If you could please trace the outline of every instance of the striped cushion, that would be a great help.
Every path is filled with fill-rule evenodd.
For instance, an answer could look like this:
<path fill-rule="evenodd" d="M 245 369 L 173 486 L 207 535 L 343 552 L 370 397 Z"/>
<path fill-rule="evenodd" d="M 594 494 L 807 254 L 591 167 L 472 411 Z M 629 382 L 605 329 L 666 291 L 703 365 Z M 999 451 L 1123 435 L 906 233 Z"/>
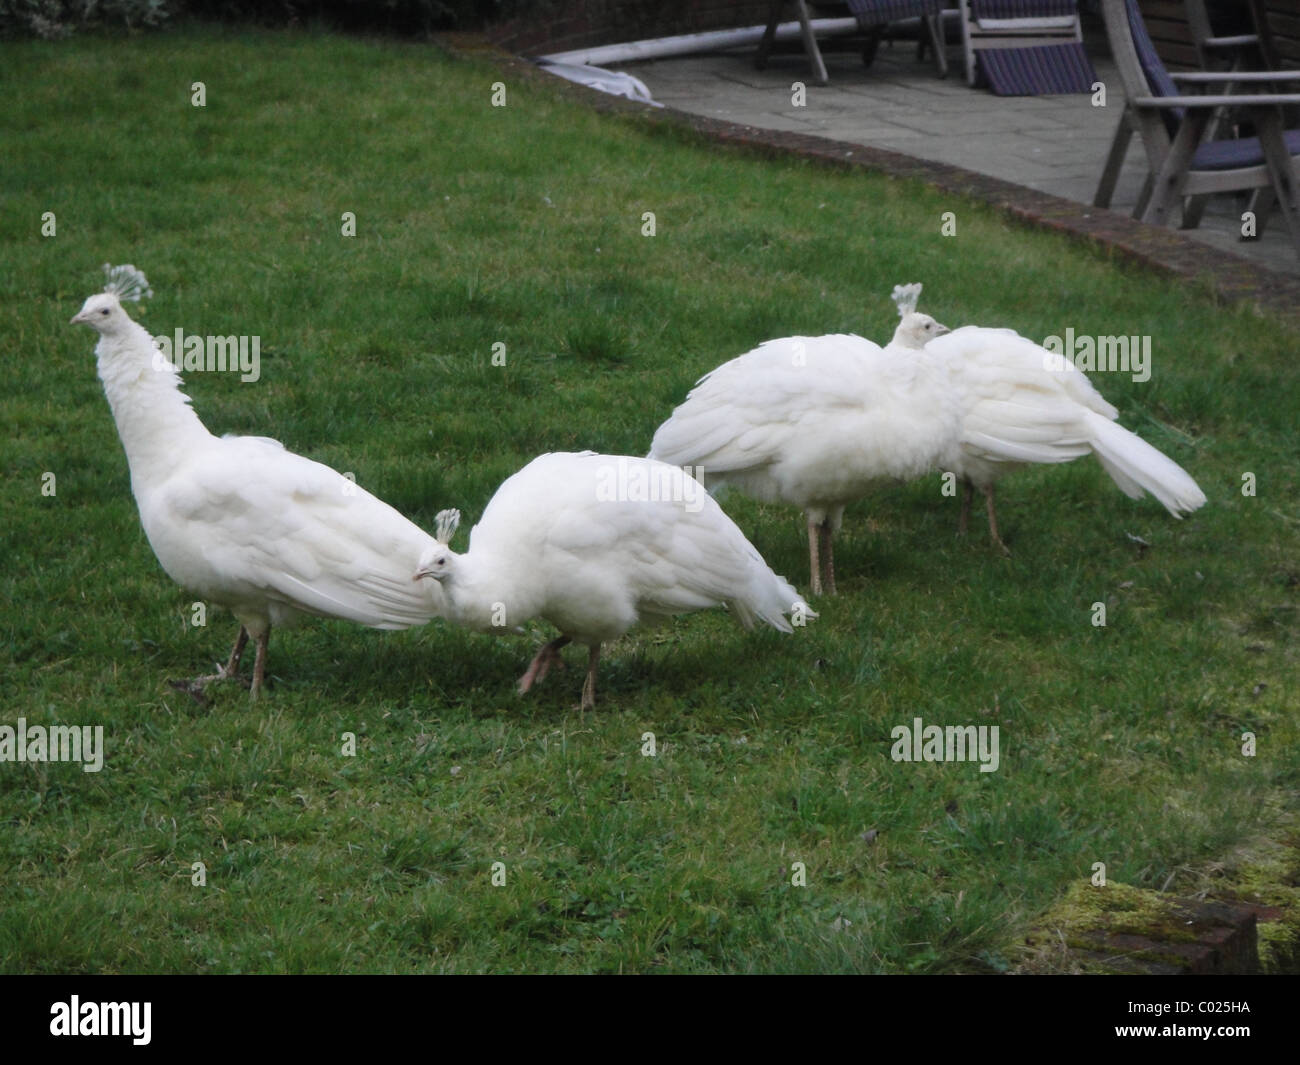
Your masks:
<path fill-rule="evenodd" d="M 987 19 L 1014 19 L 1077 16 L 1077 0 L 972 0 L 969 6 L 971 15 L 975 20 Z"/>
<path fill-rule="evenodd" d="M 1167 72 L 1152 42 L 1137 4 L 1136 0 L 1127 0 L 1128 15 L 1134 43 L 1143 72 L 1154 96 L 1175 96 L 1180 94 Z"/>
<path fill-rule="evenodd" d="M 944 6 L 944 0 L 847 0 L 849 10 L 857 19 L 860 26 L 864 28 L 870 28 L 899 20 L 921 16 L 931 16 L 937 14 Z"/>
<path fill-rule="evenodd" d="M 1256 137 L 1212 141 L 1204 143 L 1197 150 L 1190 165 L 1192 170 L 1227 170 L 1262 165 L 1265 160 L 1260 140 Z M 1292 156 L 1300 155 L 1300 130 L 1290 130 L 1284 132 L 1284 139 L 1288 150 Z"/>
<path fill-rule="evenodd" d="M 1076 42 L 1027 48 L 993 49 L 978 52 L 978 62 L 994 93 L 1003 96 L 1077 93 L 1091 92 L 1097 75 L 1081 44 Z"/>

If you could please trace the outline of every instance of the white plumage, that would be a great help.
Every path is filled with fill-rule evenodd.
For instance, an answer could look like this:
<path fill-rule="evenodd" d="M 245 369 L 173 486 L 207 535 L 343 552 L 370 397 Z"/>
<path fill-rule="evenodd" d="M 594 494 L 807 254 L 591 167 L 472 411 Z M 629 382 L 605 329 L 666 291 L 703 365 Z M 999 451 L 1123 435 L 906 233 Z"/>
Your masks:
<path fill-rule="evenodd" d="M 985 493 L 991 539 L 1007 553 L 997 529 L 993 487 L 998 478 L 1023 464 L 1065 462 L 1092 453 L 1124 493 L 1134 499 L 1149 491 L 1176 519 L 1204 505 L 1206 497 L 1186 471 L 1156 449 L 1116 423 L 1117 411 L 1067 357 L 1051 352 L 1011 330 L 969 326 L 932 337 L 924 325 L 934 320 L 913 311 L 920 285 L 894 289 L 902 321 L 885 351 L 906 361 L 921 354 L 931 366 L 936 357 L 946 364 L 953 394 L 959 398 L 963 415 L 960 438 L 941 460 L 942 469 L 954 473 L 966 484 L 959 527 L 965 531 L 974 486 Z"/>
<path fill-rule="evenodd" d="M 144 277 L 132 267 L 118 267 L 107 291 L 90 297 L 71 322 L 89 324 L 101 335 L 96 348 L 98 370 L 129 464 L 132 489 L 146 536 L 164 570 L 174 581 L 206 601 L 229 608 L 242 625 L 228 664 L 212 677 L 197 678 L 194 685 L 235 675 L 248 637 L 258 646 L 251 693 L 256 696 L 263 682 L 269 630 L 307 615 L 345 619 L 378 629 L 401 629 L 425 623 L 440 611 L 438 590 L 412 586 L 410 571 L 434 539 L 384 503 L 329 467 L 286 451 L 279 442 L 261 437 L 212 436 L 192 410 L 176 370 L 157 350 L 148 332 L 127 315 L 118 299 L 145 289 Z"/>
<path fill-rule="evenodd" d="M 602 644 L 622 635 L 638 622 L 725 604 L 747 629 L 760 620 L 784 632 L 792 631 L 785 614 L 815 617 L 790 584 L 777 576 L 698 482 L 677 469 L 645 459 L 588 453 L 546 453 L 501 484 L 471 533 L 468 551 L 461 556 L 447 547 L 460 519 L 458 511 L 444 511 L 438 515 L 438 544 L 421 558 L 414 577 L 431 577 L 443 586 L 449 618 L 475 630 L 497 633 L 516 632 L 530 619 L 541 616 L 562 633 L 541 649 L 518 684 L 522 693 L 543 678 L 564 645 L 573 640 L 589 647 L 589 666 L 582 698 L 583 709 L 594 706 L 596 669 Z"/>
<path fill-rule="evenodd" d="M 755 498 L 792 504 L 804 509 L 808 528 L 812 593 L 835 592 L 832 535 L 840 526 L 844 507 L 885 481 L 914 479 L 935 468 L 957 442 L 962 414 L 943 361 L 920 350 L 902 360 L 855 334 L 775 339 L 718 367 L 703 378 L 655 434 L 650 456 L 665 462 L 702 469 L 702 478 L 711 488 L 730 483 Z"/>

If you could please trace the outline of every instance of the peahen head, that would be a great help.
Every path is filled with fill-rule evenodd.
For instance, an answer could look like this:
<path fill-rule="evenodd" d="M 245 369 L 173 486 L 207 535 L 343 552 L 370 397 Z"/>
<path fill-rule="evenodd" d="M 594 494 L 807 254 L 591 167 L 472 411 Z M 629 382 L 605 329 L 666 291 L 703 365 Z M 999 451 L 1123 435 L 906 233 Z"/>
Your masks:
<path fill-rule="evenodd" d="M 926 314 L 912 312 L 903 316 L 894 334 L 891 343 L 898 346 L 911 349 L 922 349 L 931 339 L 949 332 L 948 328 Z"/>
<path fill-rule="evenodd" d="M 449 543 L 459 524 L 460 514 L 458 510 L 445 510 L 438 513 L 436 517 L 435 543 L 424 550 L 419 558 L 413 580 L 417 581 L 423 578 L 431 578 L 440 582 L 446 579 L 454 570 L 458 555 L 450 549 Z"/>
<path fill-rule="evenodd" d="M 88 298 L 77 315 L 70 320 L 70 324 L 85 324 L 90 326 L 102 335 L 112 335 L 122 331 L 131 321 L 116 296 L 108 293 L 99 293 Z"/>
<path fill-rule="evenodd" d="M 131 325 L 132 321 L 120 304 L 123 299 L 136 301 L 153 295 L 145 275 L 132 265 L 113 266 L 104 263 L 107 282 L 103 291 L 88 298 L 78 313 L 70 320 L 70 324 L 87 324 L 102 335 L 111 336 L 124 331 Z"/>
<path fill-rule="evenodd" d="M 921 283 L 894 286 L 891 297 L 895 303 L 901 320 L 891 340 L 891 345 L 917 350 L 936 337 L 950 331 L 928 315 L 917 313 L 916 306 L 923 288 Z"/>

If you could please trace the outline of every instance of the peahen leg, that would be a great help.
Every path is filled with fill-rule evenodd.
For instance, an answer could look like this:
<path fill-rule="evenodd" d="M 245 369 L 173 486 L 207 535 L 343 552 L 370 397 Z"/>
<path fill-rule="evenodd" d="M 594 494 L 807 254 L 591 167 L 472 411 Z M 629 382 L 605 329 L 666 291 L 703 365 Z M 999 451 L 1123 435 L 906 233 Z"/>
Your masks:
<path fill-rule="evenodd" d="M 250 692 L 251 699 L 256 700 L 264 683 L 266 662 L 269 644 L 270 625 L 268 624 L 263 632 L 256 637 L 256 652 L 252 685 Z"/>
<path fill-rule="evenodd" d="M 582 692 L 581 710 L 594 709 L 595 705 L 595 683 L 597 667 L 601 650 L 601 645 L 597 644 L 590 647 L 588 669 Z"/>
<path fill-rule="evenodd" d="M 974 484 L 968 477 L 963 477 L 963 496 L 958 529 L 958 535 L 963 536 L 967 534 L 969 517 L 973 500 Z"/>
<path fill-rule="evenodd" d="M 224 667 L 218 666 L 217 673 L 199 676 L 187 681 L 172 680 L 167 682 L 174 688 L 192 695 L 201 702 L 207 701 L 201 696 L 208 685 L 237 677 L 243 653 L 249 638 L 248 630 L 242 624 L 228 660 Z"/>
<path fill-rule="evenodd" d="M 822 595 L 821 567 L 819 557 L 820 523 L 809 517 L 807 525 L 810 559 L 810 579 L 811 595 Z"/>
<path fill-rule="evenodd" d="M 824 584 L 829 595 L 836 595 L 833 555 L 833 532 L 831 526 L 831 520 L 828 516 L 823 522 L 820 528 L 820 535 L 822 539 L 822 547 L 824 571 Z"/>
<path fill-rule="evenodd" d="M 518 682 L 517 689 L 520 694 L 526 694 L 534 684 L 543 680 L 552 665 L 560 662 L 559 650 L 572 640 L 567 636 L 561 636 L 544 645 L 535 656 L 527 670 Z"/>
<path fill-rule="evenodd" d="M 1000 537 L 997 525 L 994 500 L 994 487 L 991 483 L 984 490 L 986 497 L 987 512 L 991 539 L 1006 557 L 1010 557 L 1011 553 Z"/>

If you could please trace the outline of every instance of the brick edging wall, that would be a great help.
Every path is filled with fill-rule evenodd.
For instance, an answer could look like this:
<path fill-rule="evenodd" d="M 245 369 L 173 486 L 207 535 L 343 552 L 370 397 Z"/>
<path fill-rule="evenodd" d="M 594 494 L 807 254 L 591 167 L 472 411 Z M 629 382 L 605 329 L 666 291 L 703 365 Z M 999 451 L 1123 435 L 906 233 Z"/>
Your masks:
<path fill-rule="evenodd" d="M 771 7 L 770 0 L 534 0 L 528 12 L 489 27 L 485 35 L 490 42 L 511 53 L 537 55 L 600 45 L 766 23 Z M 793 6 L 788 6 L 783 17 L 792 18 Z"/>

